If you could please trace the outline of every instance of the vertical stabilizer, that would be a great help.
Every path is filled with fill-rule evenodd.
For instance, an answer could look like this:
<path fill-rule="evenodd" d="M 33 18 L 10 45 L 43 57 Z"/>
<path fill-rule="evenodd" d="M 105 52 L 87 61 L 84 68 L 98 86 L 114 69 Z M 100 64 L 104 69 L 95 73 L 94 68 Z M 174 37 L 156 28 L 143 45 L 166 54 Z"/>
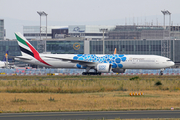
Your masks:
<path fill-rule="evenodd" d="M 18 32 L 15 33 L 18 43 L 18 44 L 20 48 L 22 55 L 23 56 L 29 56 L 34 57 L 34 53 L 35 53 L 39 55 L 39 54 L 35 48 L 28 42 L 30 41 L 27 41 L 25 37 L 20 33 Z"/>
<path fill-rule="evenodd" d="M 7 50 L 5 55 L 4 56 L 3 61 L 7 61 L 6 60 L 8 57 L 8 50 Z"/>
<path fill-rule="evenodd" d="M 33 57 L 42 63 L 47 65 L 50 66 L 52 65 L 50 65 L 43 60 L 41 58 L 37 50 L 30 44 L 28 40 L 26 40 L 26 39 L 21 33 L 17 32 L 15 32 L 15 33 L 18 43 L 19 46 L 22 54 L 22 56 Z"/>
<path fill-rule="evenodd" d="M 116 54 L 116 49 L 115 47 L 114 54 Z"/>

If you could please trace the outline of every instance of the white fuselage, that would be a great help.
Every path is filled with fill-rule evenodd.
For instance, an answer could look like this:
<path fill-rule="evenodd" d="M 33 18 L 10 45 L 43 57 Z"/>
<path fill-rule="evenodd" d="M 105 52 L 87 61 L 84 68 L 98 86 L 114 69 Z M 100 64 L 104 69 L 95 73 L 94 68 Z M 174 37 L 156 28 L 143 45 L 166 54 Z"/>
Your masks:
<path fill-rule="evenodd" d="M 124 68 L 127 69 L 158 69 L 170 67 L 174 65 L 174 62 L 173 62 L 168 58 L 160 56 L 154 55 L 130 55 L 126 58 L 128 59 L 123 63 Z"/>
<path fill-rule="evenodd" d="M 97 55 L 85 54 L 80 55 L 72 54 L 40 54 L 40 56 L 45 62 L 49 64 L 50 65 L 47 65 L 39 61 L 33 57 L 31 57 L 31 60 L 28 60 L 16 58 L 14 59 L 18 60 L 32 64 L 48 67 L 57 68 L 77 68 L 77 66 L 78 62 L 74 62 L 66 60 L 56 59 L 52 58 L 48 58 L 47 56 L 59 58 L 70 59 L 84 61 L 94 62 L 95 64 L 102 63 L 116 64 L 118 69 L 160 69 L 170 67 L 174 65 L 174 62 L 172 61 L 168 58 L 160 56 L 154 55 L 122 55 L 114 54 L 110 55 L 96 54 Z M 21 56 L 24 58 L 25 58 L 25 56 Z M 113 67 L 112 68 L 113 70 Z"/>
<path fill-rule="evenodd" d="M 6 67 L 6 62 L 2 61 L 0 61 L 0 68 L 2 68 Z"/>

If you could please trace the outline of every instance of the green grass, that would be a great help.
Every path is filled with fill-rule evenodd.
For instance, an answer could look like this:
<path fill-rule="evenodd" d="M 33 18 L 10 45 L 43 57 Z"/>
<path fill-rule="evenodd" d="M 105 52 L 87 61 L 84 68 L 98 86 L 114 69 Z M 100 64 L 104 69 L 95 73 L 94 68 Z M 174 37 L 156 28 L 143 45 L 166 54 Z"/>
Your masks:
<path fill-rule="evenodd" d="M 49 101 L 51 101 L 55 102 L 55 99 L 51 97 L 47 100 Z"/>
<path fill-rule="evenodd" d="M 14 98 L 16 99 L 12 100 L 12 102 L 28 102 L 26 100 L 22 99 L 18 99 Z"/>
<path fill-rule="evenodd" d="M 0 92 L 21 93 L 88 93 L 99 92 L 118 91 L 132 91 L 153 90 L 160 90 L 179 91 L 180 89 L 180 76 L 120 76 L 116 75 L 118 76 L 0 76 Z"/>

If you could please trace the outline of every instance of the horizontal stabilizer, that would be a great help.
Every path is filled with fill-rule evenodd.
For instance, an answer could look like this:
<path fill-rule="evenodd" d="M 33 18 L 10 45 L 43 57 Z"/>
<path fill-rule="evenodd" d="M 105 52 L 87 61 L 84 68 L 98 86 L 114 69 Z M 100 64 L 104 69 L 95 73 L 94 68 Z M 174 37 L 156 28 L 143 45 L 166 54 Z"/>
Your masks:
<path fill-rule="evenodd" d="M 24 60 L 32 60 L 32 58 L 29 58 L 21 56 L 16 56 L 13 58 L 16 58 Z"/>

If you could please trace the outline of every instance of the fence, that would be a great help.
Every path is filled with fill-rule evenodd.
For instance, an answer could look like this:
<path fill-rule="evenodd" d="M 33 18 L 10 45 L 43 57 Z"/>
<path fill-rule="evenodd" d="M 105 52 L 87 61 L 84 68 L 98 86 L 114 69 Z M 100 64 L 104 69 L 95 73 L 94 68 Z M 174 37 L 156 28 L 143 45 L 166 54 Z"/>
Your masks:
<path fill-rule="evenodd" d="M 23 68 L 20 68 L 16 69 L 0 69 L 0 75 L 80 75 L 86 70 L 80 69 L 37 69 L 33 68 L 27 69 Z M 118 75 L 159 75 L 160 71 L 161 70 L 151 70 L 135 69 L 127 69 L 125 73 L 119 73 Z M 163 75 L 180 75 L 180 69 L 178 68 L 175 68 L 171 69 L 165 69 L 163 73 L 165 74 Z M 102 75 L 116 75 L 118 74 L 116 73 L 110 72 L 112 73 L 102 73 Z"/>

